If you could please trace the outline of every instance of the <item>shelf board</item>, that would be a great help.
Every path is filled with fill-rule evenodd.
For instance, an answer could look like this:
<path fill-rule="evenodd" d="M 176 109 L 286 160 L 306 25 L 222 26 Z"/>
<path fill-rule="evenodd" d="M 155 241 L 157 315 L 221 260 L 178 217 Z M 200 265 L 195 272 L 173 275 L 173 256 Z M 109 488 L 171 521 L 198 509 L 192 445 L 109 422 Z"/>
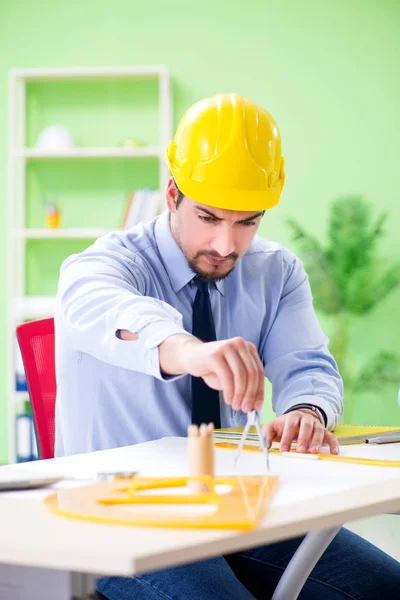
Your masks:
<path fill-rule="evenodd" d="M 57 151 L 40 150 L 35 148 L 21 148 L 15 150 L 15 157 L 27 159 L 61 159 L 110 158 L 162 158 L 164 154 L 164 149 L 157 146 L 142 146 L 133 148 L 111 147 L 84 147 L 68 149 Z"/>
<path fill-rule="evenodd" d="M 160 77 L 168 74 L 167 68 L 162 64 L 157 66 L 141 66 L 129 67 L 125 66 L 113 67 L 84 67 L 62 68 L 45 68 L 13 69 L 10 74 L 16 78 L 29 81 L 36 80 L 76 80 L 82 79 L 123 78 Z"/>
<path fill-rule="evenodd" d="M 15 237 L 27 239 L 69 239 L 73 238 L 78 239 L 96 239 L 113 231 L 116 229 L 88 228 L 61 228 L 57 229 L 35 228 L 26 228 L 24 229 L 19 229 L 15 231 Z"/>
<path fill-rule="evenodd" d="M 36 319 L 50 317 L 54 315 L 55 301 L 55 297 L 51 296 L 25 296 L 27 297 L 17 298 L 16 307 L 16 316 L 18 320 L 31 319 Z"/>
<path fill-rule="evenodd" d="M 13 394 L 13 396 L 16 402 L 18 401 L 25 400 L 29 400 L 29 392 L 27 391 L 14 391 Z"/>

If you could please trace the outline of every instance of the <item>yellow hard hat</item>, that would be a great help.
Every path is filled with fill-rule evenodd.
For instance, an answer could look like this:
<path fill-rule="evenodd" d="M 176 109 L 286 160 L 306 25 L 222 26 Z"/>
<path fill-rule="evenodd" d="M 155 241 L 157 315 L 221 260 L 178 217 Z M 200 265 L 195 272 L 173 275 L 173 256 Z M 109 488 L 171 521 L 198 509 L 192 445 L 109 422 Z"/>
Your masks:
<path fill-rule="evenodd" d="M 281 154 L 281 140 L 278 128 L 273 118 L 267 111 L 248 99 L 235 94 L 223 94 L 197 102 L 184 115 L 177 129 L 175 137 L 168 146 L 166 153 L 169 168 L 179 188 L 183 194 L 200 203 L 224 209 L 242 211 L 255 211 L 268 209 L 278 204 L 285 180 L 284 159 Z"/>

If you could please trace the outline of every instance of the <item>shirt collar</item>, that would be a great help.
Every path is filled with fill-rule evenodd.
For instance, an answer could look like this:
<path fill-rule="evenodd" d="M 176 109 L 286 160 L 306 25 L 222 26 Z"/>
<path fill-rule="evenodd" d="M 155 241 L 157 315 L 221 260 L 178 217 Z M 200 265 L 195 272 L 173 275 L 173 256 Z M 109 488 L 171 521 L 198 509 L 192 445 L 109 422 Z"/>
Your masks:
<path fill-rule="evenodd" d="M 167 209 L 156 221 L 154 233 L 157 245 L 162 261 L 167 272 L 173 289 L 176 294 L 179 291 L 193 279 L 196 274 L 191 270 L 185 257 L 175 240 L 170 229 L 170 213 Z M 224 296 L 224 280 L 215 282 L 216 289 Z"/>

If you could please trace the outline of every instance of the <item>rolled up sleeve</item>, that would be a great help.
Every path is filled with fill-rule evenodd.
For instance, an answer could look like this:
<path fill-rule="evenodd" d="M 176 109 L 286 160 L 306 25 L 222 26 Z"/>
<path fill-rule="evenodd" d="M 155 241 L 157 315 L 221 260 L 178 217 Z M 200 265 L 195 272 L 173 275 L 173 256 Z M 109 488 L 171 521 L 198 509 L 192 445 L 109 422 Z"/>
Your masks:
<path fill-rule="evenodd" d="M 56 327 L 59 320 L 71 344 L 76 350 L 87 353 L 104 362 L 120 367 L 150 375 L 160 379 L 170 380 L 176 377 L 164 377 L 160 371 L 159 356 L 159 345 L 171 335 L 187 333 L 182 325 L 182 315 L 170 305 L 158 299 L 146 295 L 146 273 L 133 261 L 119 252 L 102 251 L 94 246 L 84 253 L 71 257 L 62 265 L 56 302 Z M 118 331 L 125 329 L 138 334 L 138 339 L 134 341 L 126 341 L 119 338 Z"/>

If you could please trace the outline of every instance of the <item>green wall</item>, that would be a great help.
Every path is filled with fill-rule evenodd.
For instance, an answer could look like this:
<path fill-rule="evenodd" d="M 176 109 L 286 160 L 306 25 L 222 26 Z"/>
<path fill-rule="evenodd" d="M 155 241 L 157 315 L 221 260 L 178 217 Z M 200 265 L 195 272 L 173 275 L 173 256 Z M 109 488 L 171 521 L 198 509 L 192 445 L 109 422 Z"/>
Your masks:
<path fill-rule="evenodd" d="M 173 79 L 174 115 L 175 123 L 192 102 L 213 93 L 233 91 L 249 96 L 267 108 L 275 117 L 281 129 L 288 179 L 280 206 L 265 216 L 261 234 L 292 247 L 285 221 L 291 215 L 323 239 L 330 200 L 343 193 L 360 192 L 372 200 L 377 208 L 391 211 L 382 252 L 392 260 L 400 254 L 400 221 L 398 149 L 400 90 L 397 61 L 400 54 L 400 4 L 395 0 L 339 0 L 332 2 L 313 0 L 306 2 L 253 0 L 233 6 L 225 0 L 207 0 L 203 2 L 175 1 L 96 0 L 98 2 L 34 0 L 26 4 L 1 0 L 0 13 L 0 271 L 4 282 L 6 269 L 7 125 L 7 75 L 10 68 L 167 64 Z M 57 164 L 55 171 L 47 163 L 30 165 L 28 175 L 29 203 L 28 216 L 30 226 L 42 226 L 39 181 L 49 192 L 58 191 L 65 210 L 65 225 L 118 226 L 127 190 L 145 174 L 154 172 L 155 165 L 144 161 L 138 174 L 127 161 Z M 75 112 L 70 125 L 79 129 L 80 143 L 115 143 L 115 137 L 131 136 L 138 125 L 134 120 L 135 90 L 105 86 L 94 89 L 82 85 L 76 90 L 59 85 L 45 90 L 40 86 L 31 86 L 29 108 L 29 139 L 33 143 L 42 125 L 69 116 L 68 96 L 73 107 L 83 101 L 94 116 L 111 103 L 101 130 Z M 399 292 L 385 301 L 370 317 L 354 323 L 352 349 L 355 361 L 361 364 L 379 347 L 400 351 Z M 31 245 L 28 287 L 31 293 L 52 293 L 60 258 L 78 249 L 77 241 L 62 243 L 33 241 Z M 390 389 L 378 397 L 370 395 L 359 399 L 355 418 L 360 422 L 400 424 L 400 411 L 396 404 L 397 389 Z M 7 434 L 5 386 L 6 316 L 0 319 L 1 346 L 0 431 L 0 463 L 6 460 Z M 5 315 L 7 290 L 3 288 L 0 314 Z M 88 200 L 86 208 L 79 204 L 79 195 L 84 192 Z M 151 89 L 144 89 L 139 98 L 151 97 Z M 151 125 L 148 136 L 155 135 Z"/>

